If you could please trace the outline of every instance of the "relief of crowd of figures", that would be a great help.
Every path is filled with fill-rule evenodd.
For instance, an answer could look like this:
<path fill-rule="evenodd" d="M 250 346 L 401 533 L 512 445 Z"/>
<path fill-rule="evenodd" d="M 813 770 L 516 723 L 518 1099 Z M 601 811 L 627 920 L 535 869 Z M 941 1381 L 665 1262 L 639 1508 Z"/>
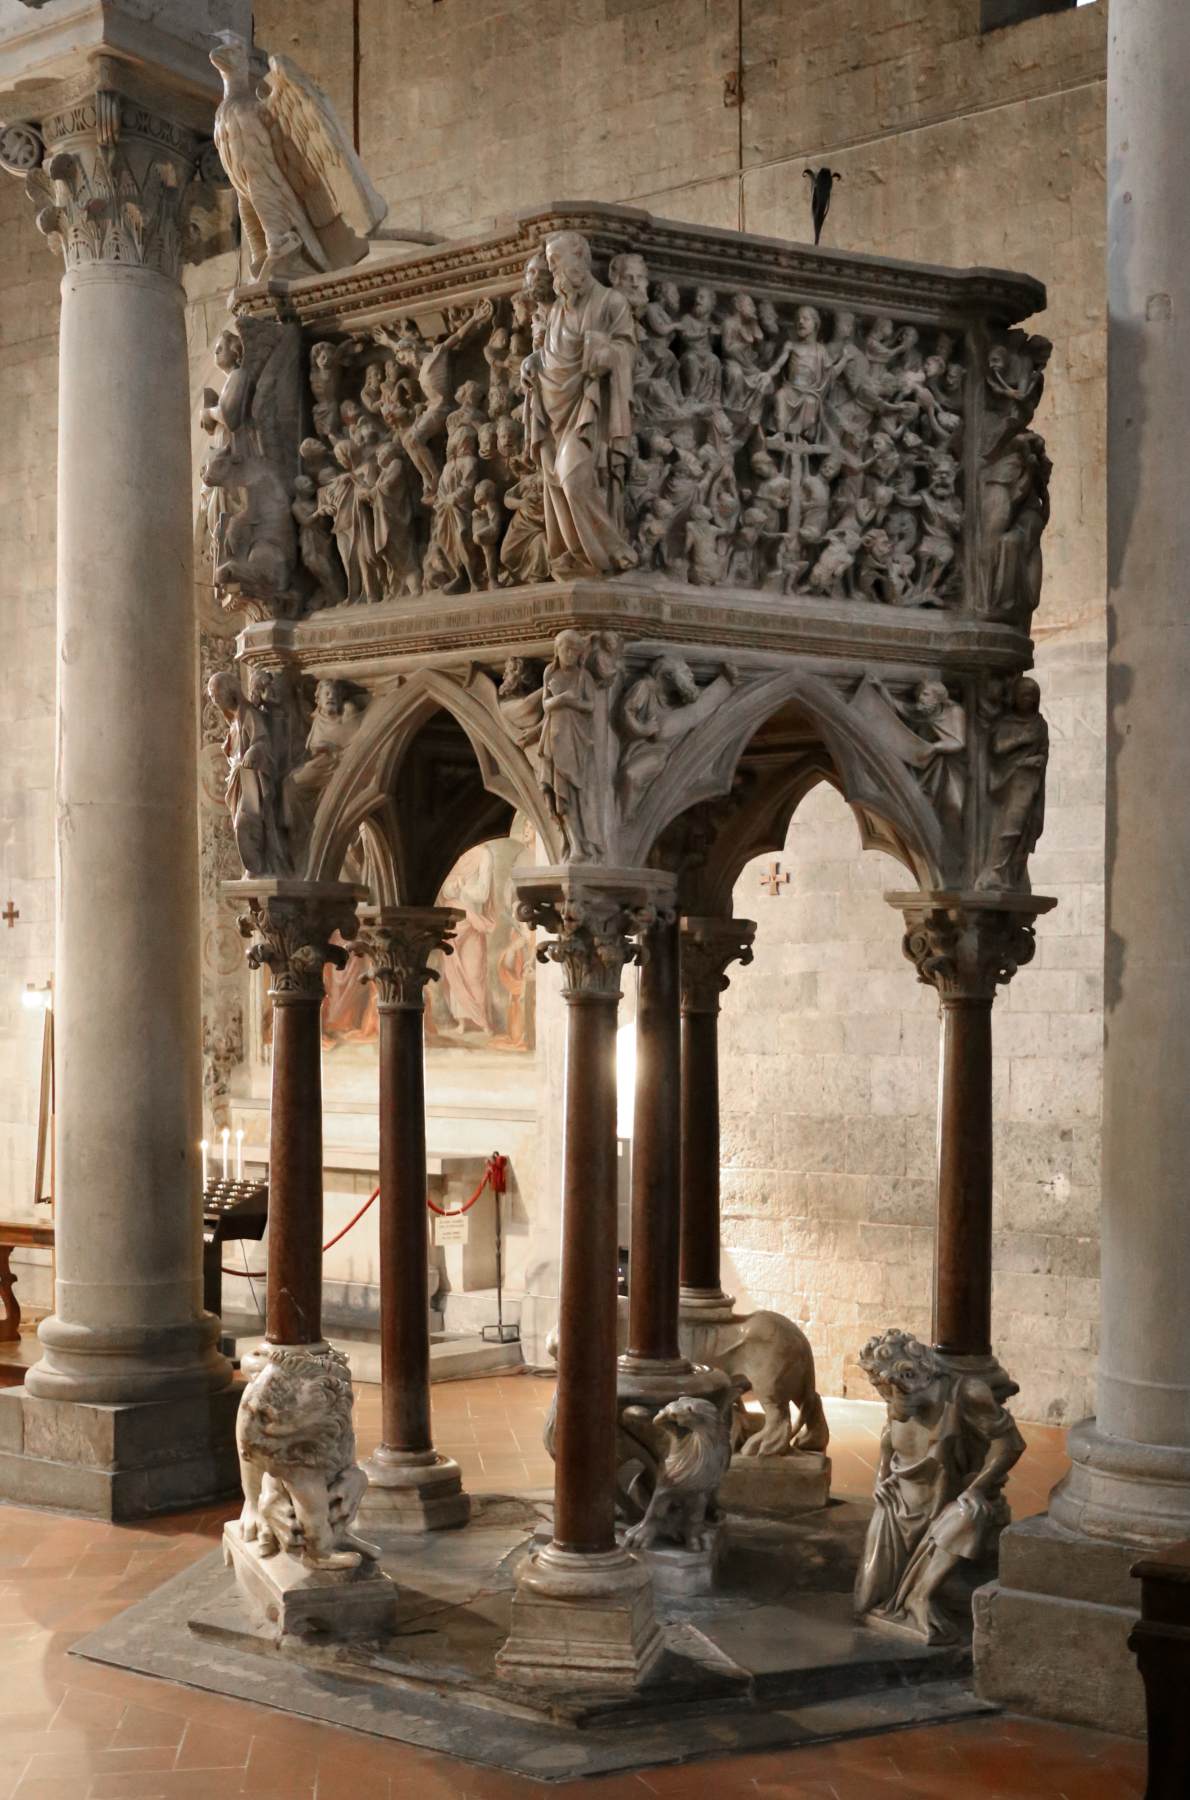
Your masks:
<path fill-rule="evenodd" d="M 207 391 L 201 422 L 214 440 L 203 474 L 215 584 L 262 617 L 439 592 L 452 594 L 632 568 L 675 581 L 904 607 L 954 608 L 968 603 L 963 444 L 967 413 L 975 406 L 979 477 L 976 581 L 986 614 L 1024 625 L 1038 602 L 1050 463 L 1032 426 L 1050 345 L 1020 330 L 994 331 L 972 351 L 956 333 L 803 304 L 783 309 L 749 295 L 651 280 L 641 255 L 613 256 L 605 286 L 593 278 L 586 241 L 571 233 L 587 255 L 576 286 L 556 287 L 559 263 L 543 251 L 530 258 L 520 291 L 447 315 L 445 331 L 432 339 L 411 319 L 308 349 L 308 396 L 302 396 L 300 328 L 245 318 L 215 346 L 224 387 Z M 603 362 L 583 377 L 603 389 L 583 426 L 606 514 L 607 557 L 555 541 L 549 516 L 556 416 L 540 405 L 556 334 L 578 317 L 595 319 Z M 618 407 L 616 353 L 627 346 Z M 973 385 L 966 362 L 977 354 L 983 378 Z"/>

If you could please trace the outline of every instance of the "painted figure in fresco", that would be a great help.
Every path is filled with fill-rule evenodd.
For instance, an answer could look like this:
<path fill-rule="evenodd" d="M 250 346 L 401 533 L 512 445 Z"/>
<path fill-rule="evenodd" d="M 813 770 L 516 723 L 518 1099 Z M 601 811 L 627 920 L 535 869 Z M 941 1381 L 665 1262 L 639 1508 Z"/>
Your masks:
<path fill-rule="evenodd" d="M 438 905 L 460 908 L 465 916 L 456 925 L 452 955 L 441 958 L 442 996 L 452 1021 L 450 1031 L 459 1035 L 476 1030 L 490 1037 L 494 1030 L 488 980 L 488 942 L 497 923 L 493 853 L 486 843 L 467 851 L 455 865 L 440 892 Z"/>

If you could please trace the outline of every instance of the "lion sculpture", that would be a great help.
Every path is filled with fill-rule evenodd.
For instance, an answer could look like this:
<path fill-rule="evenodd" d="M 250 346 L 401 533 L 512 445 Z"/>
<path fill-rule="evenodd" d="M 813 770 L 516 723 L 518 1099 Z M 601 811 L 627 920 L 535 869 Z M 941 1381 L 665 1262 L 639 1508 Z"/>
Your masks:
<path fill-rule="evenodd" d="M 353 1393 L 347 1360 L 333 1348 L 293 1347 L 267 1350 L 267 1360 L 245 1387 L 237 1419 L 237 1441 L 244 1498 L 240 1521 L 242 1539 L 266 1559 L 284 1549 L 315 1569 L 350 1569 L 378 1556 L 380 1551 L 354 1535 L 350 1529 L 369 1482 L 357 1463 L 352 1416 Z"/>
<path fill-rule="evenodd" d="M 647 1549 L 661 1543 L 673 1543 L 693 1552 L 708 1548 L 707 1527 L 722 1519 L 715 1498 L 731 1459 L 731 1436 L 728 1422 L 719 1406 L 709 1400 L 684 1395 L 651 1416 L 650 1425 L 667 1433 L 670 1441 L 643 1519 L 624 1533 L 625 1547 Z M 628 1409 L 633 1413 L 648 1418 L 647 1408 Z"/>
<path fill-rule="evenodd" d="M 829 1442 L 829 1428 L 817 1388 L 813 1350 L 803 1331 L 792 1321 L 777 1312 L 760 1310 L 746 1315 L 682 1322 L 683 1347 L 694 1362 L 707 1363 L 731 1376 L 745 1376 L 763 1410 L 763 1424 L 750 1431 L 743 1405 L 737 1403 L 734 1446 L 747 1456 L 784 1456 L 795 1450 L 824 1452 Z M 797 1425 L 791 1425 L 791 1406 L 797 1412 Z"/>

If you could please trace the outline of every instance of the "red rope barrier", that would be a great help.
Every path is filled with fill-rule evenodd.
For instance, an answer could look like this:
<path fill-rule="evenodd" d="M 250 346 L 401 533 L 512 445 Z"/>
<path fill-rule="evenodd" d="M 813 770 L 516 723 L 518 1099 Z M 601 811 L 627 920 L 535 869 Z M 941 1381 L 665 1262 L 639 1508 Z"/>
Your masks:
<path fill-rule="evenodd" d="M 489 1184 L 494 1194 L 499 1195 L 506 1191 L 507 1180 L 506 1175 L 508 1159 L 499 1153 L 494 1153 L 489 1159 L 477 1188 L 469 1199 L 458 1209 L 441 1208 L 427 1197 L 427 1206 L 436 1215 L 444 1217 L 456 1217 L 466 1213 L 475 1205 Z"/>
<path fill-rule="evenodd" d="M 449 1217 L 461 1216 L 474 1206 L 489 1185 L 496 1196 L 507 1191 L 507 1158 L 499 1153 L 493 1153 L 485 1167 L 484 1173 L 474 1193 L 459 1209 L 443 1209 L 427 1197 L 427 1207 L 438 1216 Z M 322 1246 L 323 1255 L 340 1241 L 365 1214 L 378 1197 L 380 1190 L 378 1186 L 364 1204 L 344 1227 Z M 245 1277 L 249 1272 L 221 1264 L 221 1273 Z M 264 1271 L 250 1272 L 258 1278 L 263 1278 Z"/>

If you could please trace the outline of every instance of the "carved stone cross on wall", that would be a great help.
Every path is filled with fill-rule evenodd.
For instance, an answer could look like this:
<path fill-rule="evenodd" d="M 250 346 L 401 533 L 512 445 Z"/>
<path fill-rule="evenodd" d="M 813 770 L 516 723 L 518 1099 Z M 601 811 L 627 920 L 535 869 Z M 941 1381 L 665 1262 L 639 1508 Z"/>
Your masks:
<path fill-rule="evenodd" d="M 21 916 L 11 897 L 4 912 L 0 912 L 0 917 L 6 922 L 9 929 L 13 929 L 16 922 Z"/>
<path fill-rule="evenodd" d="M 760 886 L 767 891 L 771 897 L 775 898 L 780 896 L 781 887 L 788 884 L 791 878 L 787 872 L 782 872 L 780 861 L 774 861 L 760 878 Z"/>

